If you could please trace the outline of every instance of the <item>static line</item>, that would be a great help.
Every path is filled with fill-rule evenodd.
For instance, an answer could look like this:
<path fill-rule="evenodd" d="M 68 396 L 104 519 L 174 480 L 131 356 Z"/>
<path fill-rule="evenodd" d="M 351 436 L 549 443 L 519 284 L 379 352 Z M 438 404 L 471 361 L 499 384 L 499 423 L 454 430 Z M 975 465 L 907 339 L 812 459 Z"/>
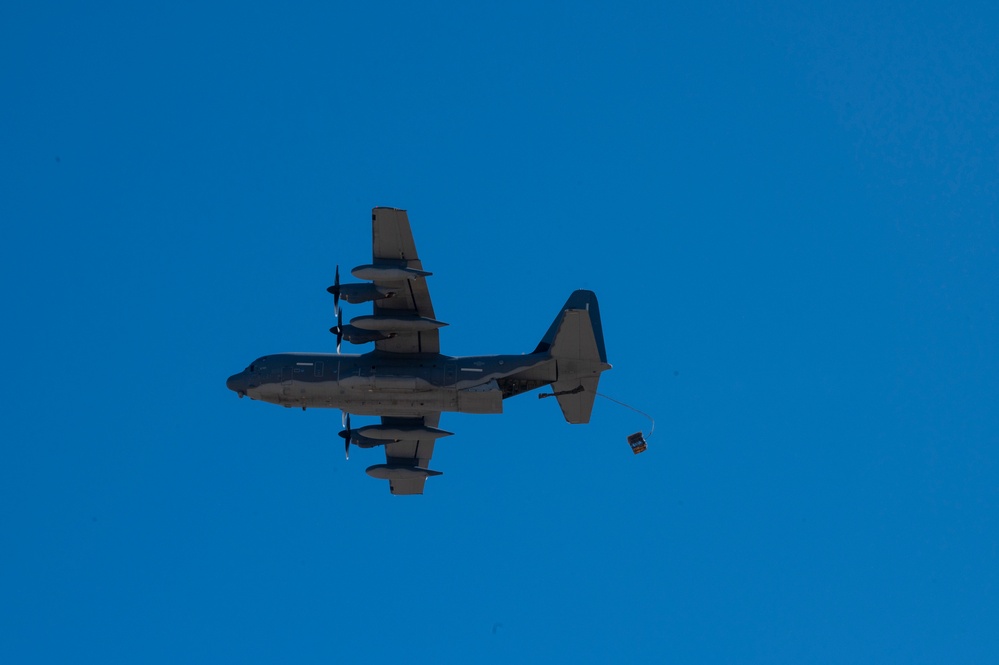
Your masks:
<path fill-rule="evenodd" d="M 646 438 L 651 438 L 654 431 L 655 421 L 650 415 L 634 407 L 602 393 L 596 392 L 595 394 L 606 399 L 625 407 L 642 415 L 650 420 L 652 424 L 649 434 Z"/>

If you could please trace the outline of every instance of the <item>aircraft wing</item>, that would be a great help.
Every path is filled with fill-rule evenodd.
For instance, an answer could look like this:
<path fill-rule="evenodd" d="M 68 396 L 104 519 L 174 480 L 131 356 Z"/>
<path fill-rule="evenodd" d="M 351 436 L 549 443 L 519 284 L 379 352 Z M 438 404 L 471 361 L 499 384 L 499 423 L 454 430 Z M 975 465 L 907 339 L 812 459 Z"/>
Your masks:
<path fill-rule="evenodd" d="M 434 449 L 435 439 L 409 440 L 392 442 L 385 446 L 386 464 L 391 465 L 399 465 L 427 469 Z M 423 494 L 426 477 L 390 479 L 390 490 L 392 494 L 402 495 Z M 431 427 L 437 427 L 440 419 L 440 413 L 433 413 L 420 417 L 413 418 L 393 417 L 381 417 L 382 423 L 388 425 L 425 425 Z"/>
<path fill-rule="evenodd" d="M 418 257 L 407 213 L 403 210 L 381 207 L 372 209 L 373 253 L 373 263 L 393 263 L 400 266 L 422 270 L 422 263 Z M 378 285 L 392 288 L 397 291 L 395 296 L 374 301 L 374 315 L 397 315 L 405 313 L 420 317 L 435 318 L 428 287 L 424 277 L 410 280 L 388 281 L 375 281 Z M 375 342 L 376 350 L 400 353 L 429 353 L 436 354 L 440 352 L 439 331 L 435 329 L 421 332 L 400 332 L 393 338 Z"/>

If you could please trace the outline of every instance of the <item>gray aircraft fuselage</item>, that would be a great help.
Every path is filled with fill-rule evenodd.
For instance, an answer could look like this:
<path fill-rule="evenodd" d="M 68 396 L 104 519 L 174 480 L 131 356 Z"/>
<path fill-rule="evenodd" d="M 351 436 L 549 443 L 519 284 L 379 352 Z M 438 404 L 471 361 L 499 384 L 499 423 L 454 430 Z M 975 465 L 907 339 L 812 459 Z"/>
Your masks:
<path fill-rule="evenodd" d="M 442 355 L 409 356 L 376 352 L 360 355 L 309 353 L 280 353 L 259 358 L 243 371 L 228 378 L 227 387 L 242 396 L 291 408 L 334 408 L 358 415 L 415 416 L 431 412 L 502 413 L 502 399 L 546 385 L 556 379 L 556 361 L 547 353 L 453 357 Z"/>
<path fill-rule="evenodd" d="M 524 355 L 442 356 L 440 330 L 448 324 L 436 317 L 427 280 L 431 275 L 419 258 L 406 210 L 376 206 L 371 213 L 372 261 L 349 270 L 361 283 L 341 283 L 339 266 L 335 267 L 333 284 L 326 289 L 332 295 L 336 324 L 329 330 L 335 336 L 337 353 L 283 353 L 263 356 L 226 380 L 227 387 L 241 396 L 290 408 L 329 408 L 342 410 L 344 450 L 349 457 L 350 446 L 384 449 L 385 462 L 367 467 L 366 474 L 387 481 L 392 495 L 423 494 L 426 479 L 442 473 L 429 467 L 438 439 L 453 434 L 438 427 L 442 412 L 500 414 L 504 399 L 550 385 L 553 392 L 538 395 L 554 397 L 567 423 L 589 423 L 601 372 L 609 370 L 596 295 L 590 290 L 573 290 L 532 352 Z M 352 304 L 370 303 L 370 313 L 354 316 L 344 323 L 340 300 Z M 360 355 L 339 353 L 343 341 L 353 344 L 374 344 L 374 350 Z M 350 415 L 379 416 L 380 423 L 353 428 Z M 495 307 L 494 294 L 475 294 L 471 300 Z"/>

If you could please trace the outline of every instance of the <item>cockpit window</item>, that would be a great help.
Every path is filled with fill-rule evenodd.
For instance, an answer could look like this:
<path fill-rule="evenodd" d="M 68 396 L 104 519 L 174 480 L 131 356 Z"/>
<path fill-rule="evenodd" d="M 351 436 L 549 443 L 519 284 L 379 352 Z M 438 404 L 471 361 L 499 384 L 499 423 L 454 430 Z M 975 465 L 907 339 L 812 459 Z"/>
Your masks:
<path fill-rule="evenodd" d="M 255 370 L 255 365 L 253 364 L 252 363 L 249 367 L 249 371 L 252 372 L 256 371 Z"/>

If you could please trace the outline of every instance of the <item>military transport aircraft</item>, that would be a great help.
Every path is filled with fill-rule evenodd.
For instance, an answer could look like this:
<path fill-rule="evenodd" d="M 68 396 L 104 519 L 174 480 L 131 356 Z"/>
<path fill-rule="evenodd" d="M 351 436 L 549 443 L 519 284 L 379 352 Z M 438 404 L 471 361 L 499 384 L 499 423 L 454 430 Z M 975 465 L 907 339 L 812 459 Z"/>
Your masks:
<path fill-rule="evenodd" d="M 378 206 L 372 210 L 373 263 L 355 267 L 350 273 L 366 282 L 340 284 L 338 266 L 334 283 L 327 290 L 333 294 L 338 324 L 330 330 L 337 338 L 337 353 L 280 353 L 257 358 L 245 370 L 227 379 L 227 387 L 242 396 L 288 407 L 336 408 L 343 411 L 345 450 L 349 457 L 350 444 L 363 448 L 384 446 L 387 462 L 366 468 L 371 477 L 389 480 L 392 494 L 423 494 L 426 478 L 442 474 L 428 467 L 437 440 L 453 433 L 438 428 L 441 412 L 501 414 L 502 400 L 550 384 L 568 423 L 588 423 L 601 371 L 612 368 L 607 362 L 597 300 L 592 291 L 573 291 L 534 351 L 528 354 L 452 357 L 440 354 L 439 329 L 447 324 L 436 319 L 426 280 L 432 273 L 423 270 L 414 242 L 406 211 Z M 373 302 L 373 314 L 355 317 L 345 326 L 338 300 L 350 303 Z M 355 344 L 374 343 L 375 350 L 361 355 L 339 353 L 342 339 Z M 350 414 L 381 417 L 381 422 L 351 430 Z"/>

